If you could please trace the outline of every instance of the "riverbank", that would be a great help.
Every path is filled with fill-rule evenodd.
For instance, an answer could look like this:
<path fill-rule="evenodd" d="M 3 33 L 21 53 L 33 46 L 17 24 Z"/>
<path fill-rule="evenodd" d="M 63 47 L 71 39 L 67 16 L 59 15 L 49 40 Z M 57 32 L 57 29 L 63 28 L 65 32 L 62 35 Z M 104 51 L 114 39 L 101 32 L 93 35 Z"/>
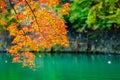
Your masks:
<path fill-rule="evenodd" d="M 116 29 L 112 30 L 89 30 L 85 32 L 77 33 L 69 33 L 69 36 L 72 36 L 68 38 L 70 38 L 71 42 L 70 40 L 70 48 L 66 49 L 65 52 L 66 50 L 71 51 L 75 51 L 73 50 L 77 51 L 81 51 L 96 52 L 111 53 L 120 53 L 120 31 L 119 33 L 120 29 Z"/>
<path fill-rule="evenodd" d="M 118 54 L 120 54 L 120 32 L 119 32 L 120 30 L 119 29 L 116 29 L 112 30 L 90 30 L 83 32 L 78 33 L 76 32 L 70 32 L 68 33 L 69 41 L 70 46 L 67 48 L 62 47 L 57 50 L 54 51 L 54 48 L 52 51 L 50 50 L 46 52 L 54 52 L 52 53 L 60 52 L 64 53 L 68 52 L 75 53 L 84 53 L 82 52 L 88 53 L 86 52 L 95 53 L 103 53 L 101 54 L 105 53 L 104 54 L 108 53 L 113 54 L 113 53 Z M 11 44 L 10 43 L 12 40 L 9 36 L 1 33 L 0 36 L 2 36 L 2 38 L 0 40 L 0 52 L 7 52 L 6 50 L 8 49 Z"/>

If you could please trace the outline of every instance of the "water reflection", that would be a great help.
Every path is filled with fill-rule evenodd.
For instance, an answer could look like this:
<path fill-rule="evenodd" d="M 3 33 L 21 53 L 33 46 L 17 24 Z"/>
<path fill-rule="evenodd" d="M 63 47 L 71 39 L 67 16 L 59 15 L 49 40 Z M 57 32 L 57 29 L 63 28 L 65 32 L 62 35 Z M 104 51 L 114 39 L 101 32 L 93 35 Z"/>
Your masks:
<path fill-rule="evenodd" d="M 26 68 L 21 67 L 21 64 L 12 64 L 11 61 L 11 57 L 7 55 L 0 54 L 0 72 L 1 70 L 0 76 L 1 80 L 101 80 L 99 79 L 106 80 L 120 80 L 120 57 L 119 55 L 115 56 L 101 55 L 91 55 L 73 54 L 44 54 L 46 55 L 42 54 L 41 53 L 38 57 L 37 55 L 35 62 L 37 66 L 36 65 L 36 69 L 31 69 L 24 67 Z M 6 62 L 7 59 L 7 64 Z"/>

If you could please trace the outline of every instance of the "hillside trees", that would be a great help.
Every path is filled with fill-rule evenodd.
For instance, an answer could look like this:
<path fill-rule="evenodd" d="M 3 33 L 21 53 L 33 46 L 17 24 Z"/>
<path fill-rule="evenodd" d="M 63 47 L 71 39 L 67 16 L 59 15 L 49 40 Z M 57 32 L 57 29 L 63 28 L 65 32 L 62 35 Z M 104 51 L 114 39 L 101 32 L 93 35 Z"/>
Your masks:
<path fill-rule="evenodd" d="M 75 28 L 79 31 L 82 31 L 88 28 L 91 29 L 95 30 L 98 29 L 105 29 L 120 28 L 120 0 L 73 0 L 73 3 L 71 4 L 70 15 L 69 19 L 73 26 Z"/>

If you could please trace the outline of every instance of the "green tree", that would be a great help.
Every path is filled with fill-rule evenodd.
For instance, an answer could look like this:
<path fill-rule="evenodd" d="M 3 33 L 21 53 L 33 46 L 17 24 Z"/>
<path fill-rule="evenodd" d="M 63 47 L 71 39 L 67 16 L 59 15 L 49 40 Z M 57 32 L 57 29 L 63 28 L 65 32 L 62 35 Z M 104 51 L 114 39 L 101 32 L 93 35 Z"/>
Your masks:
<path fill-rule="evenodd" d="M 77 30 L 82 31 L 86 29 L 86 28 L 95 29 L 93 30 L 98 29 L 104 29 L 119 28 L 120 26 L 120 0 L 74 0 L 72 4 L 71 5 L 70 15 L 69 19 L 72 24 L 74 28 L 79 29 Z"/>

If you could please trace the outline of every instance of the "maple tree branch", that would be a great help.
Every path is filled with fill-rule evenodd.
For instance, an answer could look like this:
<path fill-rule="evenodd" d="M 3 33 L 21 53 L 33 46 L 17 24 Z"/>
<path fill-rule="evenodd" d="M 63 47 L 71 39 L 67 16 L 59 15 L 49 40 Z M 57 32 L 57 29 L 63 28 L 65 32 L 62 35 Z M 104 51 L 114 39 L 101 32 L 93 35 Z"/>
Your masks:
<path fill-rule="evenodd" d="M 16 15 L 17 15 L 17 13 L 17 12 L 12 4 L 11 0 L 9 0 L 10 5 L 13 9 Z M 22 30 L 26 39 L 24 40 L 27 40 L 26 35 L 24 30 Z M 17 22 L 19 25 L 21 24 L 17 21 Z M 19 19 L 18 16 L 17 17 L 17 19 Z M 26 49 L 25 50 L 26 52 Z"/>
<path fill-rule="evenodd" d="M 33 15 L 38 26 L 39 28 L 39 23 L 38 22 L 35 14 L 34 13 L 34 12 L 28 2 L 25 0 L 26 3 L 30 9 Z"/>
<path fill-rule="evenodd" d="M 15 13 L 16 15 L 17 13 L 17 12 L 12 4 L 11 0 L 9 0 L 10 5 L 13 9 Z"/>

